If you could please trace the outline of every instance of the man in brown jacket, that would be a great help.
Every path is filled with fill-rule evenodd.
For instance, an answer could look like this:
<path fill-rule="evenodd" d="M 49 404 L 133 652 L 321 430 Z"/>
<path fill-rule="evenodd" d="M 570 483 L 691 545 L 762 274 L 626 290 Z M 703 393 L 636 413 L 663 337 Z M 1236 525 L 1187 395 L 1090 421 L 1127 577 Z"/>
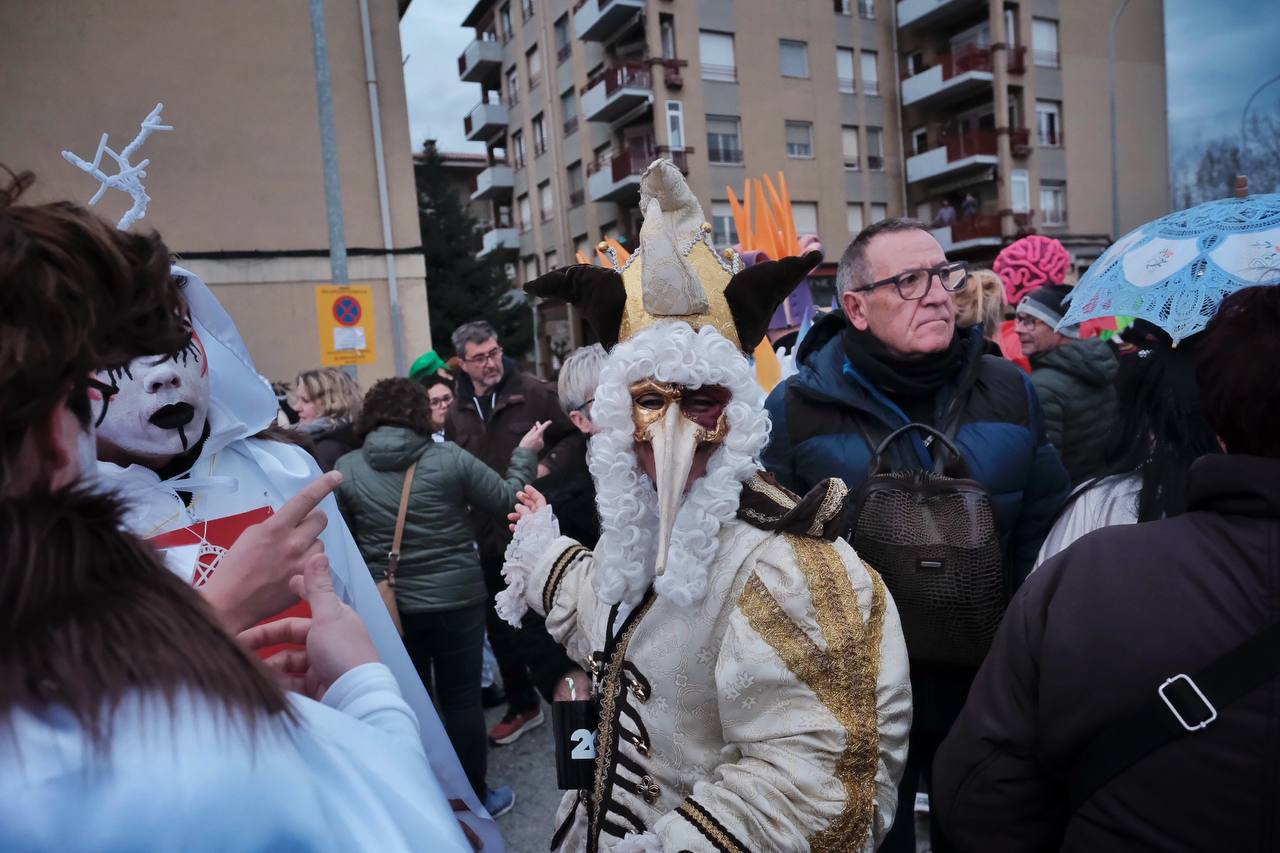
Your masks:
<path fill-rule="evenodd" d="M 555 470 L 577 431 L 561 407 L 555 387 L 518 369 L 514 361 L 505 358 L 495 330 L 486 321 L 473 321 L 458 327 L 451 337 L 463 371 L 459 378 L 456 405 L 450 410 L 445 429 L 446 437 L 500 472 L 506 471 L 512 450 L 534 423 L 550 420 L 537 476 Z M 488 635 L 499 665 L 508 704 L 507 714 L 488 734 L 494 744 L 509 744 L 544 721 L 535 685 L 549 690 L 557 677 L 572 666 L 559 645 L 552 641 L 536 616 L 527 619 L 523 628 L 515 629 L 495 615 L 492 597 L 506 587 L 501 575 L 504 551 L 510 540 L 506 519 L 473 509 L 472 518 L 490 598 L 487 613 Z"/>

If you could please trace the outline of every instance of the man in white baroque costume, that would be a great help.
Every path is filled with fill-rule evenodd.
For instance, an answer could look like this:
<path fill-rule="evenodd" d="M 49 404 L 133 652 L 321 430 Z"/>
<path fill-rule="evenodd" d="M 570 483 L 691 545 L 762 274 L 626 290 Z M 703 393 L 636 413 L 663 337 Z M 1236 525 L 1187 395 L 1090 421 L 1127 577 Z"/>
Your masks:
<path fill-rule="evenodd" d="M 600 714 L 593 783 L 566 795 L 556 816 L 553 851 L 872 851 L 892 824 L 905 759 L 911 707 L 906 651 L 895 607 L 881 580 L 839 536 L 847 491 L 839 479 L 827 480 L 803 498 L 786 491 L 759 467 L 771 426 L 748 359 L 778 304 L 822 258 L 817 252 L 743 269 L 734 254 L 716 255 L 698 202 L 673 164 L 659 159 L 642 177 L 640 247 L 620 271 L 583 265 L 552 271 L 526 287 L 534 295 L 563 298 L 584 312 L 610 352 L 589 414 L 600 431 L 590 441 L 590 467 L 597 490 L 603 537 L 593 552 L 560 533 L 553 510 L 532 488 L 523 492 L 498 604 L 503 616 L 516 621 L 529 607 L 546 616 L 547 629 L 590 673 Z"/>

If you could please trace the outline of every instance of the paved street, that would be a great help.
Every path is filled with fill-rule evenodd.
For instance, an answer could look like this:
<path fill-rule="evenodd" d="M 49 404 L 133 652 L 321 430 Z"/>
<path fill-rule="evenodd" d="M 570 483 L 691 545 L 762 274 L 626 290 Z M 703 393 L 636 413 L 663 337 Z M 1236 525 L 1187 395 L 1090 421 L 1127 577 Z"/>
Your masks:
<path fill-rule="evenodd" d="M 509 746 L 490 747 L 488 762 L 488 781 L 490 785 L 511 785 L 516 793 L 516 804 L 512 811 L 498 819 L 510 853 L 543 853 L 548 850 L 555 810 L 563 793 L 556 786 L 550 706 L 543 704 L 545 723 Z M 489 710 L 486 715 L 490 727 L 498 722 L 505 710 L 504 706 Z"/>

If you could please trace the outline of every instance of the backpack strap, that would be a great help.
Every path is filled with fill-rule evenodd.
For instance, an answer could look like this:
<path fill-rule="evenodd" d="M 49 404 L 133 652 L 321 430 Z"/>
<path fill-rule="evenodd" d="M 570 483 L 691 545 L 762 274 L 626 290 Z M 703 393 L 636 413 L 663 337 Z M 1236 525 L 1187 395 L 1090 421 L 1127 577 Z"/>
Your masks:
<path fill-rule="evenodd" d="M 1079 809 L 1102 787 L 1150 754 L 1170 743 L 1203 730 L 1217 721 L 1220 711 L 1280 675 L 1280 621 L 1240 644 L 1194 674 L 1176 673 L 1156 687 L 1142 704 L 1128 716 L 1103 729 L 1079 752 L 1067 773 L 1073 812 Z"/>

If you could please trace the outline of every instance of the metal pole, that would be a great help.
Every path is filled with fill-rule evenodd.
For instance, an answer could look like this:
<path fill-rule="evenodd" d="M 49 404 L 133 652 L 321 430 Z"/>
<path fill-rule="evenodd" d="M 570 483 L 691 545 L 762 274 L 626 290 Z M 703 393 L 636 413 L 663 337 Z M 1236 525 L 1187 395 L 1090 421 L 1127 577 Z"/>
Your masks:
<path fill-rule="evenodd" d="M 395 372 L 397 376 L 407 375 L 407 364 L 404 348 L 401 312 L 389 208 L 386 169 L 380 119 L 379 99 L 368 7 L 368 0 L 360 0 L 361 22 L 374 149 L 378 196 L 387 274 Z"/>
<path fill-rule="evenodd" d="M 1121 0 L 1111 20 L 1108 38 L 1108 75 L 1110 123 L 1112 220 L 1112 239 L 1120 237 L 1120 196 L 1118 166 L 1117 93 L 1116 44 L 1118 21 L 1130 0 Z"/>
<path fill-rule="evenodd" d="M 323 0 L 310 0 L 310 16 L 312 28 L 318 110 L 319 114 L 327 221 L 329 236 L 331 279 L 336 284 L 344 285 L 349 283 L 347 256 L 338 155 Z M 357 372 L 354 365 L 346 365 L 344 370 L 355 379 Z"/>

